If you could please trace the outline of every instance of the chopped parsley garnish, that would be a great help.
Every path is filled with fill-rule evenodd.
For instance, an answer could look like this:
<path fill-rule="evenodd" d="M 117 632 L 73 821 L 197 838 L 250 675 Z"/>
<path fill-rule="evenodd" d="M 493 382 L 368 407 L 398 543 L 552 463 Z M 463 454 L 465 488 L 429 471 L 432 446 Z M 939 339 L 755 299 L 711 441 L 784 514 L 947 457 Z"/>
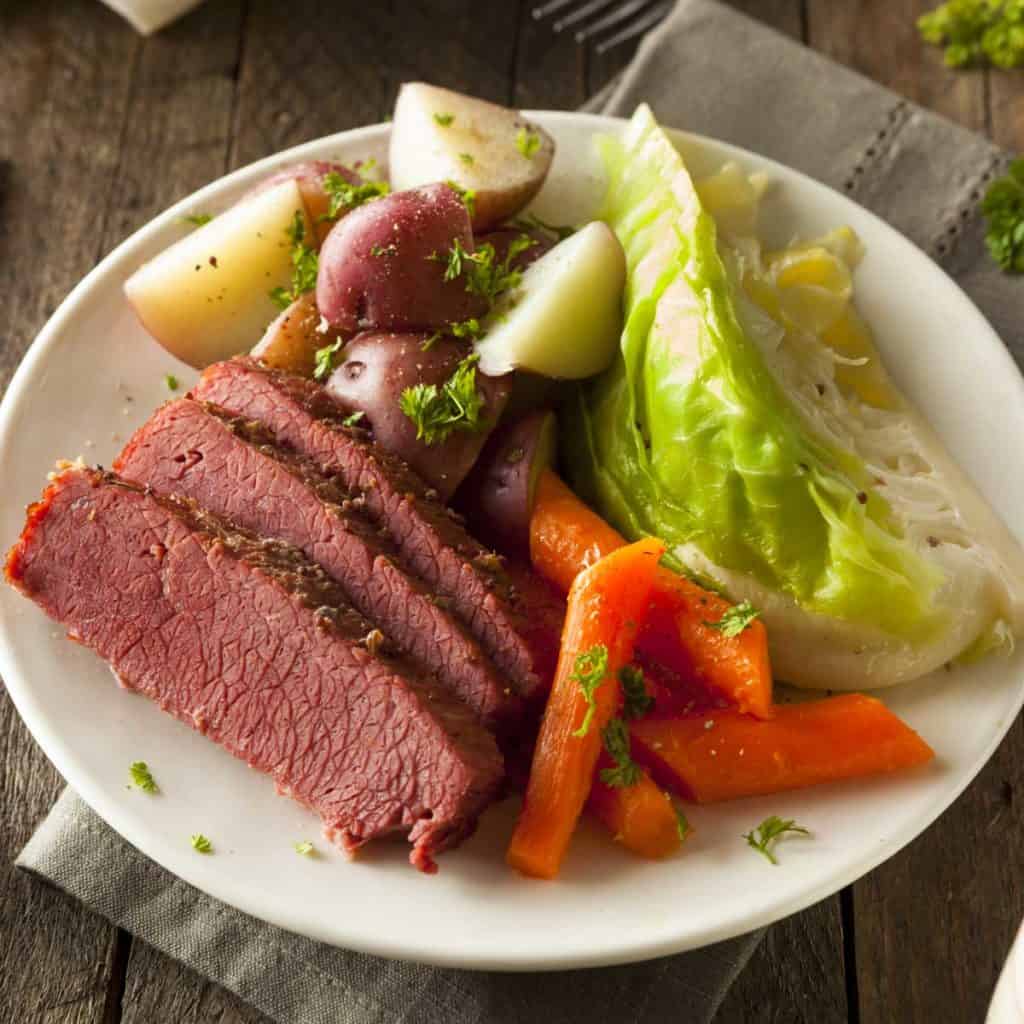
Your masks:
<path fill-rule="evenodd" d="M 516 144 L 518 150 L 522 155 L 528 159 L 532 159 L 540 147 L 541 143 L 540 135 L 536 132 L 528 129 L 522 126 L 517 133 Z"/>
<path fill-rule="evenodd" d="M 130 772 L 134 785 L 145 793 L 153 793 L 158 791 L 158 786 L 149 769 L 146 763 L 142 761 L 132 762 L 130 768 Z"/>
<path fill-rule="evenodd" d="M 171 374 L 166 374 L 164 379 L 165 384 L 169 391 L 174 392 L 178 390 L 179 384 L 177 377 Z"/>
<path fill-rule="evenodd" d="M 318 257 L 316 251 L 305 244 L 305 221 L 301 211 L 296 211 L 292 222 L 287 230 L 291 246 L 292 277 L 290 290 L 280 287 L 275 288 L 269 293 L 271 298 L 280 308 L 285 309 L 303 294 L 315 289 L 318 270 Z"/>
<path fill-rule="evenodd" d="M 443 278 L 446 283 L 464 275 L 466 291 L 484 298 L 490 306 L 501 293 L 517 286 L 521 280 L 521 272 L 511 266 L 513 260 L 537 242 L 526 235 L 522 235 L 512 241 L 503 260 L 498 261 L 495 247 L 490 243 L 483 243 L 471 252 L 467 251 L 457 237 L 445 257 L 435 253 L 429 258 L 447 262 Z"/>
<path fill-rule="evenodd" d="M 468 166 L 475 164 L 475 160 L 471 153 L 466 152 L 462 152 L 458 154 L 461 161 Z"/>
<path fill-rule="evenodd" d="M 304 856 L 310 856 L 315 852 L 312 842 L 308 841 L 296 842 L 293 845 L 295 852 Z"/>
<path fill-rule="evenodd" d="M 426 338 L 421 344 L 421 351 L 426 352 L 430 350 L 443 336 L 442 331 L 435 331 Z"/>
<path fill-rule="evenodd" d="M 447 325 L 448 332 L 454 337 L 462 339 L 473 339 L 479 336 L 481 329 L 481 325 L 478 319 L 474 318 L 470 318 L 460 322 L 452 322 Z"/>
<path fill-rule="evenodd" d="M 396 255 L 398 251 L 396 243 L 390 243 L 387 245 L 373 244 L 370 249 L 370 254 L 375 257 L 380 257 L 392 255 Z"/>
<path fill-rule="evenodd" d="M 343 341 L 339 338 L 332 343 L 315 351 L 315 361 L 314 378 L 319 381 L 324 379 L 330 375 L 334 368 L 334 356 L 343 348 Z"/>
<path fill-rule="evenodd" d="M 211 853 L 213 849 L 211 841 L 207 837 L 202 834 L 193 834 L 190 838 L 191 845 L 198 853 L 207 854 Z"/>
<path fill-rule="evenodd" d="M 810 835 L 809 830 L 796 824 L 794 819 L 784 819 L 772 814 L 767 818 L 754 830 L 743 835 L 749 846 L 767 858 L 772 864 L 777 866 L 778 862 L 773 851 L 773 846 L 779 839 L 788 834 Z"/>
<path fill-rule="evenodd" d="M 617 717 L 610 721 L 602 733 L 602 738 L 605 749 L 615 763 L 615 767 L 602 769 L 599 777 L 606 785 L 616 787 L 629 787 L 637 784 L 641 777 L 641 770 L 631 758 L 629 732 L 623 720 Z"/>
<path fill-rule="evenodd" d="M 361 184 L 355 185 L 345 180 L 338 172 L 333 171 L 323 176 L 321 185 L 329 200 L 328 210 L 322 219 L 336 220 L 343 211 L 348 211 L 366 203 L 387 195 L 390 190 L 386 182 L 378 181 L 366 181 Z M 370 165 L 364 165 L 363 170 L 368 170 Z"/>
<path fill-rule="evenodd" d="M 466 209 L 471 218 L 475 215 L 476 207 L 476 194 L 475 190 L 465 188 L 450 179 L 443 182 L 454 191 Z"/>
<path fill-rule="evenodd" d="M 646 688 L 643 672 L 638 666 L 628 665 L 619 670 L 619 678 L 624 698 L 623 713 L 626 719 L 635 719 L 641 717 L 649 711 L 654 704 L 654 698 L 649 695 Z"/>
<path fill-rule="evenodd" d="M 992 183 L 987 190 L 981 205 L 981 210 L 986 220 L 986 234 L 985 239 L 990 255 L 1004 271 L 1020 273 L 1024 271 L 1024 158 L 1018 158 L 1011 163 L 1008 174 Z M 1024 24 L 1020 29 L 1024 34 Z"/>
<path fill-rule="evenodd" d="M 587 704 L 587 708 L 581 725 L 573 733 L 573 737 L 582 738 L 588 734 L 596 708 L 595 694 L 598 688 L 605 679 L 608 671 L 608 648 L 602 644 L 596 644 L 589 649 L 577 655 L 574 664 L 574 670 L 569 678 L 569 682 L 575 682 L 579 687 Z"/>
<path fill-rule="evenodd" d="M 456 117 L 450 113 L 435 113 L 433 116 L 434 121 L 439 125 L 443 127 L 450 126 Z"/>
<path fill-rule="evenodd" d="M 181 218 L 181 222 L 192 225 L 196 227 L 200 227 L 212 221 L 214 215 L 207 213 L 198 213 L 185 216 Z"/>
<path fill-rule="evenodd" d="M 917 27 L 924 41 L 944 48 L 945 63 L 952 67 L 978 66 L 988 63 L 1003 70 L 1017 67 L 1024 63 L 1024 4 L 1019 0 L 950 0 L 918 18 Z"/>
<path fill-rule="evenodd" d="M 684 813 L 677 803 L 666 795 L 670 802 L 676 817 L 677 831 L 679 838 L 681 842 L 685 841 L 692 829 Z"/>
<path fill-rule="evenodd" d="M 357 410 L 342 420 L 342 425 L 346 427 L 352 427 L 357 425 L 365 416 L 365 412 L 361 410 Z"/>
<path fill-rule="evenodd" d="M 705 626 L 718 630 L 727 638 L 733 638 L 738 636 L 752 624 L 754 620 L 758 618 L 759 612 L 753 607 L 749 601 L 744 601 L 740 604 L 729 608 L 717 622 L 703 621 Z"/>
<path fill-rule="evenodd" d="M 402 392 L 399 402 L 400 409 L 416 426 L 418 440 L 424 441 L 428 446 L 445 441 L 454 431 L 474 432 L 486 425 L 480 416 L 485 402 L 476 388 L 476 364 L 479 358 L 477 354 L 470 354 L 459 363 L 449 380 L 440 386 L 421 383 L 407 388 Z"/>

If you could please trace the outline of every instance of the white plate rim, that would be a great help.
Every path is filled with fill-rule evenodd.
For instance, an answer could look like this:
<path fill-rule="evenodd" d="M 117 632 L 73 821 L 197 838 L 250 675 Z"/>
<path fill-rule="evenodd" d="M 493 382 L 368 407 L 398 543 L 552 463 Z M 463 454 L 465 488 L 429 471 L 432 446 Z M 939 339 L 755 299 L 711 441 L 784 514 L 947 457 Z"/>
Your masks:
<path fill-rule="evenodd" d="M 553 970 L 602 966 L 646 960 L 698 948 L 761 928 L 804 909 L 839 891 L 893 856 L 930 826 L 959 796 L 987 763 L 1024 705 L 1024 681 L 1020 679 L 1012 709 L 966 770 L 944 791 L 942 800 L 906 819 L 882 843 L 795 898 L 773 905 L 770 909 L 694 931 L 681 940 L 636 941 L 613 950 L 540 957 L 528 950 L 492 958 L 430 948 L 403 935 L 390 935 L 348 946 L 361 952 L 443 966 L 506 971 Z M 135 232 L 102 259 L 63 300 L 31 344 L 10 383 L 0 405 L 0 446 L 6 445 L 17 421 L 20 401 L 46 351 L 101 279 L 120 273 L 135 260 L 151 235 L 231 187 L 267 173 L 280 165 L 316 157 L 327 146 L 373 140 L 391 127 L 383 123 L 336 133 L 294 146 L 233 171 L 179 201 Z M 130 812 L 106 789 L 91 777 L 59 735 L 54 733 L 32 697 L 31 684 L 17 672 L 4 643 L 0 645 L 0 673 L 22 719 L 45 754 L 84 800 L 113 828 L 145 855 L 167 867 L 166 851 L 153 848 L 135 826 Z M 766 157 L 710 137 L 675 130 L 673 134 L 697 144 L 708 143 L 742 161 L 751 160 L 781 176 L 794 178 L 815 189 L 824 189 L 856 207 L 886 233 L 894 246 L 903 247 L 908 258 L 925 259 L 959 297 L 965 314 L 974 316 L 974 329 L 998 350 L 1006 374 L 1015 382 L 1019 398 L 1024 402 L 1024 378 L 1006 347 L 975 304 L 949 275 L 919 248 L 870 211 L 808 175 Z M 240 886 L 226 886 L 215 893 L 185 859 L 178 859 L 170 870 L 209 895 L 279 927 L 339 946 L 336 935 L 316 934 L 304 928 L 302 916 L 283 911 L 268 915 L 265 904 L 256 904 Z M 591 126 L 594 132 L 621 129 L 626 119 L 594 114 L 554 111 L 525 111 L 542 123 L 572 122 Z"/>

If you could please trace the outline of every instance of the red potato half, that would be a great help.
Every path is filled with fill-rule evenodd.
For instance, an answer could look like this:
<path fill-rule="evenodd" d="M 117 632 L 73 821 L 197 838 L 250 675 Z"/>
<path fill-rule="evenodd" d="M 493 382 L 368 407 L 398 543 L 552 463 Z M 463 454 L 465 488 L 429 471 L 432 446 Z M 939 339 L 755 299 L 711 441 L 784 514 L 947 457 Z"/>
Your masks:
<path fill-rule="evenodd" d="M 283 168 L 258 184 L 239 201 L 244 202 L 284 181 L 294 180 L 297 184 L 307 212 L 315 230 L 318 246 L 322 244 L 335 222 L 324 219 L 329 210 L 329 196 L 323 185 L 324 178 L 331 173 L 337 173 L 344 181 L 354 185 L 362 184 L 364 180 L 356 170 L 339 163 L 327 161 L 308 161 Z"/>
<path fill-rule="evenodd" d="M 370 427 L 377 442 L 406 461 L 447 501 L 472 467 L 506 404 L 510 383 L 508 378 L 490 378 L 476 372 L 477 393 L 485 400 L 481 415 L 483 430 L 453 432 L 444 440 L 431 445 L 417 438 L 417 427 L 400 406 L 402 392 L 418 384 L 442 386 L 472 350 L 467 343 L 449 338 L 434 340 L 424 352 L 424 345 L 430 335 L 419 333 L 363 333 L 354 338 L 344 349 L 342 360 L 326 383 L 327 390 L 348 410 L 365 414 L 359 425 Z"/>
<path fill-rule="evenodd" d="M 549 134 L 515 110 L 416 81 L 402 86 L 394 110 L 389 159 L 392 186 L 402 190 L 433 182 L 450 180 L 475 193 L 473 230 L 486 230 L 517 214 L 537 195 L 545 180 L 554 157 L 555 143 Z"/>
<path fill-rule="evenodd" d="M 442 183 L 395 193 L 351 211 L 331 232 L 321 250 L 316 292 L 318 307 L 330 323 L 343 330 L 413 331 L 434 329 L 482 315 L 487 309 L 483 299 L 466 291 L 464 276 L 445 281 L 448 254 L 457 242 L 465 252 L 473 251 L 473 236 L 467 211 L 453 190 Z"/>
<path fill-rule="evenodd" d="M 504 554 L 529 560 L 530 524 L 538 480 L 542 471 L 552 465 L 556 449 L 557 427 L 555 414 L 548 410 L 540 410 L 529 414 L 513 423 L 499 427 L 490 438 L 456 496 L 456 506 L 465 516 L 475 535 Z"/>
<path fill-rule="evenodd" d="M 345 336 L 327 324 L 318 310 L 313 293 L 306 293 L 300 297 L 271 322 L 262 338 L 252 350 L 250 354 L 272 368 L 303 375 L 308 377 L 312 376 L 315 368 L 317 350 L 331 345 Z"/>

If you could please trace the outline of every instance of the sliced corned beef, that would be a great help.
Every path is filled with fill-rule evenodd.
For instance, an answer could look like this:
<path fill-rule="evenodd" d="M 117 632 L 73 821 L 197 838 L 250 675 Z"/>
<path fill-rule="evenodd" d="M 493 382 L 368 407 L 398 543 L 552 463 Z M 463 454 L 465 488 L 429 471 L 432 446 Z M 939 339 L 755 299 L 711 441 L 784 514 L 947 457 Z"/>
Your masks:
<path fill-rule="evenodd" d="M 7 579 L 68 629 L 70 635 L 104 656 L 125 685 L 146 695 L 253 766 L 273 776 L 279 787 L 319 813 L 328 834 L 348 850 L 388 833 L 407 833 L 413 848 L 409 859 L 423 870 L 433 869 L 433 855 L 472 831 L 479 814 L 499 789 L 504 769 L 493 739 L 467 708 L 403 658 L 376 649 L 380 635 L 346 603 L 338 586 L 293 547 L 244 535 L 189 503 L 159 496 L 99 471 L 72 468 L 60 473 L 29 512 L 23 535 L 7 557 Z"/>
<path fill-rule="evenodd" d="M 318 472 L 312 462 L 276 444 L 273 436 L 256 424 L 230 416 L 222 410 L 184 398 L 163 406 L 131 439 L 114 466 L 115 473 L 164 493 L 192 498 L 202 507 L 261 536 L 278 538 L 302 550 L 308 558 L 322 566 L 341 585 L 350 601 L 396 644 L 419 661 L 491 725 L 504 726 L 516 720 L 523 705 L 470 634 L 421 583 L 405 572 L 393 546 L 335 483 Z"/>
<path fill-rule="evenodd" d="M 560 607 L 549 589 L 528 570 L 520 573 L 514 583 L 495 554 L 476 542 L 458 519 L 402 461 L 369 440 L 365 431 L 343 425 L 343 412 L 322 388 L 310 380 L 264 367 L 252 359 L 241 357 L 208 367 L 190 397 L 217 405 L 235 415 L 262 423 L 281 441 L 312 460 L 325 474 L 337 477 L 345 488 L 361 497 L 369 514 L 391 537 L 409 568 L 451 602 L 451 608 L 522 695 L 529 698 L 543 692 L 553 674 L 557 635 L 538 640 L 539 625 L 560 621 Z"/>

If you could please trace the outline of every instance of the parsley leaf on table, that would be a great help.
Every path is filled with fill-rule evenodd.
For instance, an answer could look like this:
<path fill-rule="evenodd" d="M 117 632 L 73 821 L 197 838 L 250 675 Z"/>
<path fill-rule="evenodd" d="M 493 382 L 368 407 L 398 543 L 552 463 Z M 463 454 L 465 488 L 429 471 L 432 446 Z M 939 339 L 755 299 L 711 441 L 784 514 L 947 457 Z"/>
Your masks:
<path fill-rule="evenodd" d="M 953 68 L 990 64 L 1003 70 L 1017 67 L 1024 63 L 1024 0 L 949 0 L 918 18 L 917 27 L 925 42 L 944 47 L 945 63 Z"/>
<path fill-rule="evenodd" d="M 985 239 L 991 256 L 1004 271 L 1024 273 L 1024 158 L 1019 158 L 1010 165 L 1008 174 L 990 185 L 982 201 L 981 210 L 986 219 L 987 229 Z"/>

